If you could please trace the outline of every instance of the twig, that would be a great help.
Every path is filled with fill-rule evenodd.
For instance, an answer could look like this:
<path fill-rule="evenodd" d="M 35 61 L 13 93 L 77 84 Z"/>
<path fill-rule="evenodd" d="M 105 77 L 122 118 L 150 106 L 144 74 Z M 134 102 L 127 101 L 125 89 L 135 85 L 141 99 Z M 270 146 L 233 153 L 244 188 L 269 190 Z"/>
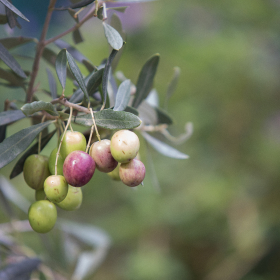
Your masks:
<path fill-rule="evenodd" d="M 74 26 L 58 35 L 45 41 L 45 46 L 49 44 L 54 42 L 64 36 L 78 29 L 87 21 L 91 18 L 95 16 L 94 14 L 95 10 L 95 5 L 94 5 L 80 22 L 76 23 Z"/>
<path fill-rule="evenodd" d="M 35 57 L 31 74 L 30 79 L 29 85 L 27 91 L 27 93 L 26 102 L 30 103 L 32 100 L 33 95 L 34 91 L 34 84 L 38 73 L 40 60 L 44 50 L 46 43 L 45 45 L 45 40 L 53 10 L 54 6 L 55 8 L 56 0 L 50 0 L 47 14 L 43 28 L 40 39 L 38 43 Z"/>
<path fill-rule="evenodd" d="M 70 108 L 72 108 L 78 111 L 83 112 L 88 114 L 89 112 L 90 114 L 90 110 L 84 107 L 74 103 L 69 102 L 66 98 L 58 98 L 51 101 L 52 104 L 58 104 L 58 103 Z"/>

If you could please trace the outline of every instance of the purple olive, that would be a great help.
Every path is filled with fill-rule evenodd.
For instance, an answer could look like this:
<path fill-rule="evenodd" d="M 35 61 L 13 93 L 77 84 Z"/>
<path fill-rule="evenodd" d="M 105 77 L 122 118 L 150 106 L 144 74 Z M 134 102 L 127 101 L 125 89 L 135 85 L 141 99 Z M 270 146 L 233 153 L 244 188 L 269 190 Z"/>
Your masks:
<path fill-rule="evenodd" d="M 68 183 L 69 184 L 75 187 L 79 187 L 83 186 L 89 182 L 93 175 L 95 170 L 95 163 L 91 156 L 88 154 L 82 151 L 72 151 L 66 158 L 64 162 L 63 169 L 63 173 L 65 178 Z"/>
<path fill-rule="evenodd" d="M 145 167 L 143 163 L 139 160 L 133 158 L 130 162 L 121 164 L 119 170 L 119 175 L 122 182 L 126 185 L 132 187 L 138 186 L 144 180 L 145 174 Z"/>
<path fill-rule="evenodd" d="M 92 144 L 90 151 L 90 155 L 94 160 L 96 164 L 96 167 L 99 171 L 107 173 L 113 171 L 119 163 L 113 158 L 111 153 L 110 146 L 111 141 L 107 139 L 103 139 L 105 140 L 98 141 Z"/>

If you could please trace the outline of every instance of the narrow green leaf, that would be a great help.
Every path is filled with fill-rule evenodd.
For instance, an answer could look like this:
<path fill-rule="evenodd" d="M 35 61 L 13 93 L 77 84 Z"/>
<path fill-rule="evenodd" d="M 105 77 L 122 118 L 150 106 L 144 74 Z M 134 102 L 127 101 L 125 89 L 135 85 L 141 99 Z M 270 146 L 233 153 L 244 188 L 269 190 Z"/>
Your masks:
<path fill-rule="evenodd" d="M 143 99 L 144 100 L 148 95 L 153 85 L 153 81 L 156 73 L 159 61 L 159 54 L 156 54 L 150 58 L 144 65 L 139 75 L 136 87 L 137 88 L 134 100 L 132 106 L 136 108 L 139 106 Z"/>
<path fill-rule="evenodd" d="M 55 52 L 48 48 L 44 48 L 44 50 L 42 56 L 46 62 L 53 66 L 54 68 L 55 66 L 56 61 L 57 57 L 57 54 Z M 72 80 L 76 79 L 75 78 L 69 69 L 67 69 L 67 77 Z"/>
<path fill-rule="evenodd" d="M 164 155 L 171 158 L 181 159 L 185 159 L 189 158 L 189 156 L 183 153 L 168 145 L 153 137 L 147 133 L 146 132 L 142 132 L 143 137 L 147 140 L 147 141 L 155 150 Z"/>
<path fill-rule="evenodd" d="M 35 39 L 30 37 L 25 37 L 19 36 L 21 37 L 8 37 L 0 39 L 0 43 L 7 49 L 11 49 L 16 47 L 33 41 L 34 43 L 35 41 Z"/>
<path fill-rule="evenodd" d="M 77 3 L 75 3 L 71 5 L 70 6 L 57 8 L 56 10 L 66 10 L 70 8 L 71 9 L 81 8 L 86 6 L 94 2 L 94 0 L 84 0 L 82 1 L 81 1 Z"/>
<path fill-rule="evenodd" d="M 114 111 L 123 111 L 127 106 L 129 102 L 130 98 L 130 90 L 131 84 L 130 80 L 124 80 L 126 81 L 122 82 L 118 89 L 117 95 L 116 96 L 116 100 L 114 108 Z"/>
<path fill-rule="evenodd" d="M 107 8 L 107 10 L 111 10 L 109 9 L 115 10 L 119 12 L 124 13 L 128 7 L 129 6 L 121 6 L 119 7 L 111 7 Z"/>
<path fill-rule="evenodd" d="M 0 177 L 0 202 L 3 210 L 5 210 L 5 211 L 7 215 L 10 219 L 16 219 L 18 218 L 15 213 L 13 208 L 10 204 L 10 202 L 6 197 L 2 189 L 2 181 L 1 179 L 4 177 Z M 1 241 L 1 245 L 3 246 L 3 244 Z M 10 245 L 8 244 L 7 244 L 8 246 Z M 8 241 L 7 243 L 9 243 Z"/>
<path fill-rule="evenodd" d="M 101 20 L 103 20 L 103 13 L 104 7 L 102 6 L 98 8 L 97 14 L 97 18 Z"/>
<path fill-rule="evenodd" d="M 104 31 L 108 42 L 112 48 L 116 50 L 120 50 L 122 48 L 123 44 L 124 43 L 122 38 L 118 31 L 114 29 L 114 28 L 107 24 L 108 23 L 103 22 Z"/>
<path fill-rule="evenodd" d="M 43 110 L 52 115 L 53 116 L 59 116 L 59 115 L 52 103 L 48 102 L 40 101 L 35 101 L 35 102 L 24 104 L 21 109 L 23 113 L 27 116 L 29 116 L 39 111 Z"/>
<path fill-rule="evenodd" d="M 181 71 L 179 67 L 174 67 L 174 73 L 172 78 L 168 86 L 166 94 L 165 104 L 165 108 L 167 108 L 169 98 L 170 98 L 175 91 L 176 90 Z"/>
<path fill-rule="evenodd" d="M 84 41 L 84 40 L 81 33 L 79 29 L 77 29 L 73 32 L 72 33 L 73 40 L 75 44 L 78 44 Z"/>
<path fill-rule="evenodd" d="M 30 145 L 35 138 L 42 130 L 53 122 L 54 121 L 49 121 L 43 123 L 26 128 L 20 131 L 5 139 L 0 145 L 0 168 L 2 168 L 13 160 Z"/>
<path fill-rule="evenodd" d="M 11 10 L 20 17 L 28 22 L 30 21 L 14 6 L 8 1 L 10 0 L 0 0 L 1 3 Z"/>
<path fill-rule="evenodd" d="M 0 124 L 1 126 L 4 125 L 11 123 L 24 118 L 26 117 L 21 110 L 12 110 L 8 111 L 5 111 L 0 113 Z"/>
<path fill-rule="evenodd" d="M 16 27 L 19 27 L 17 28 L 21 29 L 21 26 L 17 19 L 18 16 L 12 11 L 9 8 L 5 7 L 5 10 L 8 22 L 9 27 L 12 29 Z"/>
<path fill-rule="evenodd" d="M 37 142 L 26 151 L 17 162 L 14 167 L 10 175 L 10 179 L 12 179 L 18 175 L 23 171 L 23 166 L 25 161 L 30 155 L 34 154 L 38 154 L 38 145 L 39 143 Z M 41 139 L 41 150 L 45 149 L 44 148 L 49 142 L 52 138 L 56 132 L 56 129 Z"/>
<path fill-rule="evenodd" d="M 142 120 L 145 125 L 157 125 L 158 121 L 158 118 L 156 110 L 150 105 L 149 104 L 146 100 L 143 100 L 138 108 L 137 108 L 139 112 L 139 116 L 141 120 Z"/>
<path fill-rule="evenodd" d="M 111 17 L 110 24 L 111 26 L 117 30 L 123 39 L 124 40 L 126 40 L 126 34 L 123 30 L 121 21 L 119 17 L 114 13 Z M 125 45 L 123 48 L 121 48 L 114 59 L 114 61 L 112 63 L 112 71 L 114 72 L 116 69 L 118 65 L 120 59 L 124 50 Z"/>
<path fill-rule="evenodd" d="M 13 72 L 14 71 L 9 70 L 5 70 L 1 68 L 0 69 L 0 79 L 2 79 L 8 81 L 10 86 L 18 87 L 22 87 L 24 90 L 26 85 L 26 80 L 21 77 L 20 77 Z"/>
<path fill-rule="evenodd" d="M 141 120 L 135 115 L 127 112 L 121 111 L 114 111 L 111 109 L 107 109 L 94 113 L 94 114 L 96 125 L 107 129 L 132 129 L 139 126 L 141 124 Z M 92 118 L 91 114 L 85 114 L 87 115 L 82 115 L 75 118 L 74 117 L 74 122 L 85 126 L 92 126 L 93 124 Z"/>
<path fill-rule="evenodd" d="M 8 21 L 7 16 L 3 14 L 0 14 L 0 24 L 2 25 L 7 23 Z"/>
<path fill-rule="evenodd" d="M 119 2 L 130 3 L 134 3 L 147 2 L 151 2 L 156 0 L 115 0 L 115 2 Z"/>
<path fill-rule="evenodd" d="M 16 74 L 23 78 L 27 78 L 24 72 L 18 63 L 14 58 L 2 44 L 0 42 L 0 57 L 6 65 L 12 69 Z"/>
<path fill-rule="evenodd" d="M 47 68 L 46 71 L 47 71 L 49 86 L 52 98 L 54 99 L 57 98 L 57 86 L 56 81 L 51 71 Z M 65 76 L 66 78 L 66 75 Z"/>
<path fill-rule="evenodd" d="M 105 68 L 103 73 L 102 82 L 103 101 L 103 108 L 106 104 L 107 96 L 107 90 L 109 74 L 110 69 L 112 62 L 114 58 L 118 52 L 117 50 L 113 49 L 106 63 Z"/>
<path fill-rule="evenodd" d="M 0 178 L 0 182 L 1 190 L 6 198 L 11 202 L 25 213 L 27 214 L 30 206 L 30 201 L 29 201 L 22 195 L 18 191 L 11 183 L 10 181 L 6 179 L 7 178 L 1 175 Z"/>
<path fill-rule="evenodd" d="M 74 47 L 63 40 L 59 39 L 60 40 L 56 40 L 54 43 L 56 46 L 62 49 L 66 49 L 73 57 L 76 60 L 81 63 L 84 61 L 82 60 L 88 60 L 81 52 Z"/>
<path fill-rule="evenodd" d="M 148 105 L 150 105 L 154 107 L 159 107 L 159 97 L 156 89 L 152 89 L 148 96 L 148 97 L 144 100 L 150 104 Z"/>
<path fill-rule="evenodd" d="M 66 49 L 62 49 L 57 56 L 55 63 L 56 72 L 59 80 L 63 89 L 65 89 L 66 82 L 67 70 L 67 64 Z"/>
<path fill-rule="evenodd" d="M 95 72 L 89 79 L 87 83 L 87 90 L 89 95 L 92 95 L 96 90 L 101 83 L 102 81 L 102 77 L 104 70 L 104 68 L 102 68 Z"/>
<path fill-rule="evenodd" d="M 2 143 L 6 137 L 6 133 L 7 125 L 3 125 L 1 126 L 0 127 L 0 143 Z"/>
<path fill-rule="evenodd" d="M 92 73 L 92 72 L 97 70 L 99 69 L 90 62 L 91 61 L 86 60 L 82 60 L 82 62 L 89 72 Z"/>
<path fill-rule="evenodd" d="M 126 112 L 132 113 L 133 114 L 137 116 L 139 116 L 139 114 L 138 110 L 130 106 L 128 106 L 123 110 Z"/>
<path fill-rule="evenodd" d="M 76 103 L 78 103 L 82 101 L 83 100 L 84 94 L 80 88 L 78 88 L 73 94 L 69 100 L 69 102 Z M 95 73 L 96 73 L 95 70 L 87 76 L 84 80 L 84 81 L 87 87 L 88 82 Z"/>
<path fill-rule="evenodd" d="M 79 21 L 79 17 L 78 16 L 74 16 L 76 15 L 76 11 L 72 9 L 71 10 L 69 7 L 68 12 L 72 18 L 73 18 L 76 23 L 80 22 Z"/>
<path fill-rule="evenodd" d="M 168 114 L 168 113 L 161 109 L 157 107 L 154 107 L 154 108 L 156 111 L 158 119 L 158 124 L 166 124 L 170 125 L 173 124 L 173 120 L 172 119 Z"/>
<path fill-rule="evenodd" d="M 60 221 L 59 225 L 60 224 L 64 232 L 73 236 L 78 239 L 81 243 L 86 245 L 92 247 L 92 250 L 80 251 L 72 277 L 74 279 L 84 279 L 88 276 L 95 272 L 97 268 L 101 265 L 108 252 L 111 241 L 107 233 L 103 230 L 95 226 L 63 221 Z"/>
<path fill-rule="evenodd" d="M 79 68 L 78 67 L 71 54 L 67 51 L 66 50 L 66 54 L 69 66 L 72 73 L 75 77 L 81 89 L 85 95 L 87 99 L 88 102 L 89 100 L 89 98 L 86 86 L 82 75 Z"/>
<path fill-rule="evenodd" d="M 151 125 L 166 124 L 171 125 L 173 122 L 172 118 L 170 117 L 168 113 L 157 107 L 153 106 L 150 105 L 147 101 L 148 100 L 143 100 L 138 108 L 140 115 L 141 120 L 147 125 Z"/>

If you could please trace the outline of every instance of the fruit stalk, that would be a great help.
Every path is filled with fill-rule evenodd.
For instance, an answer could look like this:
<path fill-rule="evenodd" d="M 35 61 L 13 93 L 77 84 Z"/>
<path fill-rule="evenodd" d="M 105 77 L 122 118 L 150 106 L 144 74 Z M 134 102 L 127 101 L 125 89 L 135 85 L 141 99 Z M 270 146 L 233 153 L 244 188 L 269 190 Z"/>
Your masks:
<path fill-rule="evenodd" d="M 86 150 L 86 153 L 88 153 L 88 149 L 89 149 L 93 133 L 94 129 L 94 125 L 92 125 L 91 128 L 90 136 L 88 142 Z M 93 121 L 94 123 L 94 118 L 92 110 L 92 108 L 89 108 L 92 116 Z M 98 132 L 96 129 L 97 133 L 98 135 Z"/>
<path fill-rule="evenodd" d="M 55 175 L 57 175 L 57 166 L 58 158 L 60 151 L 62 142 L 66 132 L 71 122 L 72 117 L 73 109 L 74 108 L 70 107 L 70 113 L 67 124 L 65 128 L 64 132 L 61 138 L 60 142 L 56 156 L 55 167 Z"/>
<path fill-rule="evenodd" d="M 97 137 L 99 141 L 101 141 L 100 136 L 98 132 L 97 126 L 96 125 L 95 120 L 92 109 L 90 108 L 91 113 L 93 122 L 96 132 Z"/>
<path fill-rule="evenodd" d="M 40 154 L 41 150 L 41 146 L 42 132 L 40 132 L 38 142 L 38 154 Z M 44 115 L 41 122 L 42 123 L 45 121 L 46 117 L 46 115 Z"/>

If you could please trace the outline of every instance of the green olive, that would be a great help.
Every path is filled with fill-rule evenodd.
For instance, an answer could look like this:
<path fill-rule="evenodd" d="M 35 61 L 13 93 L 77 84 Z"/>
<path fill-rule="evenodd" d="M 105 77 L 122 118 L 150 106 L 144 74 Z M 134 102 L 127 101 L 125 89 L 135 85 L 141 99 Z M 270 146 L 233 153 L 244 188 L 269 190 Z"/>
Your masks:
<path fill-rule="evenodd" d="M 51 175 L 45 180 L 44 185 L 44 191 L 46 195 L 49 200 L 55 203 L 58 203 L 64 200 L 67 195 L 68 189 L 68 184 L 63 176 L 59 175 Z"/>
<path fill-rule="evenodd" d="M 56 148 L 51 152 L 48 163 L 50 173 L 53 175 L 55 175 L 55 168 L 56 156 L 58 148 Z M 64 160 L 60 153 L 58 157 L 57 168 L 57 175 L 63 175 L 63 166 Z"/>
<path fill-rule="evenodd" d="M 85 151 L 86 149 L 86 145 L 87 145 L 85 136 L 82 133 L 78 132 L 67 131 L 65 134 L 61 144 L 61 149 L 60 151 L 61 155 L 64 159 L 72 152 L 77 150 L 81 151 Z"/>
<path fill-rule="evenodd" d="M 43 200 L 35 202 L 30 206 L 28 213 L 29 222 L 33 230 L 39 233 L 46 233 L 50 231 L 54 226 L 56 222 L 57 218 L 57 211 L 55 205 L 51 202 L 47 200 Z"/>
<path fill-rule="evenodd" d="M 45 179 L 50 175 L 49 169 L 48 166 L 48 157 L 36 154 L 29 156 L 25 161 L 23 168 L 23 173 L 25 181 L 29 187 L 30 187 L 36 190 L 41 189 L 43 188 Z"/>
<path fill-rule="evenodd" d="M 74 187 L 70 185 L 69 184 L 68 191 L 66 198 L 61 202 L 56 204 L 63 210 L 71 211 L 75 210 L 79 208 L 82 202 L 83 195 L 82 194 L 82 189 L 79 187 Z"/>

